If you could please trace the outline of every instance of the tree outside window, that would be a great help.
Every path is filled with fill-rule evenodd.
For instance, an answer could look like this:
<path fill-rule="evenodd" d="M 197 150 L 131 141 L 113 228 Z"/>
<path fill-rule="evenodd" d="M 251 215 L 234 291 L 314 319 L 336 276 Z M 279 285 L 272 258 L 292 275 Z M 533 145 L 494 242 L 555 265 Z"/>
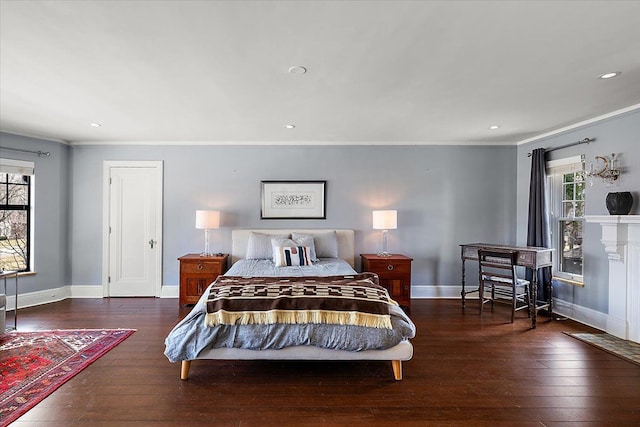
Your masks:
<path fill-rule="evenodd" d="M 584 203 L 584 187 L 585 183 L 583 171 L 565 173 L 563 176 L 563 194 L 562 207 L 563 215 L 559 222 L 560 228 L 560 235 L 562 239 L 560 250 L 561 250 L 560 271 L 578 275 L 583 275 L 582 233 L 583 229 Z"/>
<path fill-rule="evenodd" d="M 5 173 L 0 173 L 0 269 L 8 270 L 28 271 L 30 256 L 30 217 L 31 181 L 30 176 Z"/>
<path fill-rule="evenodd" d="M 584 161 L 582 156 L 571 157 L 547 162 L 547 167 L 550 214 L 550 221 L 553 246 L 556 250 L 554 257 L 554 279 L 564 280 L 572 284 L 583 286 L 583 229 L 585 209 L 585 184 Z"/>

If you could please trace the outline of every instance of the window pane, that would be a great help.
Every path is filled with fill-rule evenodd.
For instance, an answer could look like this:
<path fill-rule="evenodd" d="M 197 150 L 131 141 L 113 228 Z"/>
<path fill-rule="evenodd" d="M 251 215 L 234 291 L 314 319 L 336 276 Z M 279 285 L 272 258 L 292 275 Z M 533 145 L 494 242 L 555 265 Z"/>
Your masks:
<path fill-rule="evenodd" d="M 26 205 L 28 202 L 28 186 L 21 184 L 8 184 L 8 205 Z"/>
<path fill-rule="evenodd" d="M 585 185 L 584 181 L 582 181 L 577 183 L 576 184 L 576 200 L 584 200 L 584 193 Z"/>
<path fill-rule="evenodd" d="M 0 205 L 6 205 L 7 203 L 7 187 L 5 182 L 0 182 Z"/>
<path fill-rule="evenodd" d="M 572 202 L 563 202 L 563 217 L 574 217 L 575 215 L 574 207 L 574 203 Z"/>
<path fill-rule="evenodd" d="M 7 270 L 25 270 L 27 267 L 27 211 L 16 211 L 0 210 L 0 268 Z"/>
<path fill-rule="evenodd" d="M 574 198 L 574 188 L 573 184 L 565 184 L 564 187 L 564 200 L 573 200 Z"/>
<path fill-rule="evenodd" d="M 560 236 L 562 237 L 561 248 L 560 271 L 573 274 L 582 275 L 582 221 L 560 221 Z"/>
<path fill-rule="evenodd" d="M 25 184 L 26 181 L 25 176 L 21 175 L 11 174 L 7 174 L 8 176 L 8 182 L 11 183 L 21 184 Z"/>

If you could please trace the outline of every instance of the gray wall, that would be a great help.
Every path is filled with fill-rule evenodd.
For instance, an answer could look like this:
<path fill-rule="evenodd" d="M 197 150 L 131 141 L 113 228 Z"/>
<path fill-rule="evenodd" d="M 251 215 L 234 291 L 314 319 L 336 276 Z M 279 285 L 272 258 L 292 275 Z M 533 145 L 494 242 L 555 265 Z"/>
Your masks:
<path fill-rule="evenodd" d="M 22 276 L 19 281 L 19 293 L 27 293 L 64 286 L 70 283 L 69 240 L 69 207 L 70 201 L 69 164 L 69 147 L 60 143 L 0 133 L 0 157 L 35 162 L 35 178 L 34 182 L 35 198 L 34 240 L 36 244 L 32 254 L 36 275 Z M 49 157 L 7 150 L 7 147 L 26 149 L 51 153 Z M 13 287 L 9 285 L 9 294 L 13 293 Z"/>
<path fill-rule="evenodd" d="M 594 143 L 550 152 L 551 160 L 585 153 L 588 164 L 598 154 L 622 153 L 623 176 L 610 188 L 598 181 L 586 189 L 586 215 L 607 215 L 604 198 L 609 191 L 632 191 L 635 199 L 632 213 L 639 214 L 640 184 L 640 150 L 637 139 L 640 133 L 640 110 L 628 113 L 518 147 L 368 146 L 269 146 L 68 146 L 54 142 L 0 133 L 0 146 L 52 151 L 51 158 L 0 150 L 0 156 L 36 162 L 36 275 L 21 278 L 21 292 L 33 292 L 66 285 L 101 285 L 102 179 L 104 160 L 164 160 L 164 250 L 163 285 L 178 285 L 178 267 L 176 258 L 185 253 L 202 251 L 203 232 L 194 228 L 195 210 L 205 208 L 223 210 L 223 228 L 212 232 L 212 250 L 226 252 L 230 251 L 230 230 L 234 228 L 327 227 L 356 229 L 356 253 L 378 251 L 381 234 L 371 229 L 371 209 L 392 208 L 399 210 L 399 229 L 389 233 L 389 249 L 414 257 L 413 287 L 433 286 L 431 295 L 445 294 L 446 286 L 458 286 L 460 282 L 459 243 L 481 241 L 524 244 L 526 240 L 528 192 L 530 161 L 526 154 L 536 147 L 552 148 L 589 137 L 597 138 Z M 259 220 L 260 181 L 270 179 L 327 180 L 327 220 Z M 608 305 L 608 261 L 600 240 L 600 225 L 587 223 L 584 230 L 585 288 L 558 283 L 555 288 L 556 297 L 571 304 L 606 313 Z"/>
<path fill-rule="evenodd" d="M 599 179 L 595 179 L 592 186 L 587 185 L 585 197 L 585 215 L 609 215 L 604 202 L 608 192 L 631 191 L 635 200 L 630 214 L 640 214 L 639 204 L 640 196 L 640 143 L 640 110 L 634 111 L 528 144 L 519 147 L 517 158 L 517 218 L 517 240 L 519 244 L 526 244 L 527 224 L 528 194 L 530 171 L 530 159 L 526 154 L 537 148 L 542 147 L 548 149 L 581 140 L 587 137 L 597 139 L 593 143 L 583 144 L 549 153 L 550 160 L 585 154 L 587 168 L 597 155 L 608 155 L 619 152 L 623 173 L 615 184 L 608 186 Z M 604 313 L 608 313 L 608 259 L 601 241 L 601 228 L 598 224 L 586 223 L 583 233 L 584 269 L 584 288 L 557 282 L 554 287 L 554 296 L 569 303 L 588 308 Z"/>
<path fill-rule="evenodd" d="M 71 253 L 72 265 L 71 285 L 97 285 L 101 283 L 102 171 L 104 160 L 164 160 L 164 250 L 163 285 L 177 285 L 179 281 L 177 257 L 190 252 L 200 252 L 203 247 L 203 231 L 194 229 L 195 209 L 220 209 L 223 213 L 222 229 L 212 232 L 212 251 L 230 252 L 230 232 L 231 228 L 352 228 L 356 230 L 356 254 L 379 251 L 380 233 L 371 229 L 371 210 L 379 208 L 398 209 L 398 230 L 389 231 L 389 250 L 414 257 L 413 284 L 443 286 L 460 284 L 459 243 L 484 240 L 515 243 L 516 147 L 366 146 L 301 146 L 77 146 L 72 148 L 72 165 Z M 260 180 L 327 180 L 327 220 L 260 220 Z"/>

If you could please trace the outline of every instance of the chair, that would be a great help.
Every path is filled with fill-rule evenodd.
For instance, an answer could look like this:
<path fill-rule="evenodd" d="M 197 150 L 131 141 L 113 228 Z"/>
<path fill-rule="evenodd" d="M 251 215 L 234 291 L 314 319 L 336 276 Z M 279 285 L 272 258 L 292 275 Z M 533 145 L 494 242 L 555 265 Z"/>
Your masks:
<path fill-rule="evenodd" d="M 517 278 L 516 269 L 516 251 L 481 250 L 478 251 L 479 261 L 479 289 L 480 315 L 482 316 L 484 304 L 490 302 L 493 310 L 494 302 L 506 302 L 510 303 L 512 308 L 511 315 L 511 323 L 514 323 L 515 312 L 526 308 L 530 317 L 531 313 L 531 302 L 529 296 L 529 281 Z M 485 290 L 490 291 L 490 296 L 485 296 Z"/>

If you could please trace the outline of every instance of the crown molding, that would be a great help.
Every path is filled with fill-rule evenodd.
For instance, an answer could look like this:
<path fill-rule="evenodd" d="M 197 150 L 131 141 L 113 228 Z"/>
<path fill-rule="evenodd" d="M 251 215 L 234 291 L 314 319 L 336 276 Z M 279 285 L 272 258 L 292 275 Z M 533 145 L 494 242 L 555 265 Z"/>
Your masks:
<path fill-rule="evenodd" d="M 561 128 L 517 142 L 516 145 L 521 145 L 536 141 L 560 134 L 588 125 L 620 115 L 625 114 L 640 109 L 640 104 L 636 104 L 631 106 L 583 121 Z"/>

